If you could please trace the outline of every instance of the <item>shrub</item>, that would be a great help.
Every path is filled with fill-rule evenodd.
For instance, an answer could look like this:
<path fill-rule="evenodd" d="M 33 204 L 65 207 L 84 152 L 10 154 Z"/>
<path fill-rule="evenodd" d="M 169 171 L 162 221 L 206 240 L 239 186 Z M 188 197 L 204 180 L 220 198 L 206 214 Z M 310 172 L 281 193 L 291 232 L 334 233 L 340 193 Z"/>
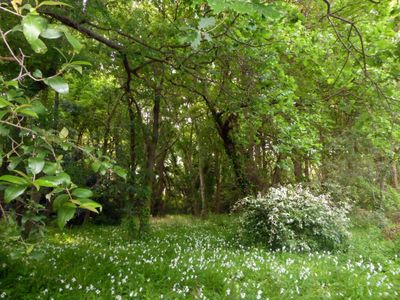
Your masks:
<path fill-rule="evenodd" d="M 274 250 L 287 248 L 293 251 L 328 250 L 332 250 L 345 247 L 349 234 L 347 229 L 350 223 L 348 216 L 349 209 L 348 205 L 335 205 L 329 194 L 322 194 L 317 196 L 312 194 L 309 189 L 297 185 L 275 188 L 271 188 L 265 196 L 249 197 L 240 200 L 234 207 L 234 211 L 241 211 L 240 221 L 239 234 L 243 241 L 250 243 L 261 243 Z"/>

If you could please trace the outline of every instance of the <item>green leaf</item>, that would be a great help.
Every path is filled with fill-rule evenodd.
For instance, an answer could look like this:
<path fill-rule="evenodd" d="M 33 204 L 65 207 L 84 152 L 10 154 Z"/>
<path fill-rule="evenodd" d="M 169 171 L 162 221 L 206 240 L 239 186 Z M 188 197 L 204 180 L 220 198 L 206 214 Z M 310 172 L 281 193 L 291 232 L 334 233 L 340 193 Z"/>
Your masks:
<path fill-rule="evenodd" d="M 30 44 L 35 53 L 42 54 L 46 53 L 47 51 L 47 47 L 42 40 L 38 39 L 35 40 L 30 42 Z"/>
<path fill-rule="evenodd" d="M 278 11 L 274 6 L 266 4 L 260 4 L 262 3 L 257 4 L 256 3 L 252 4 L 254 5 L 258 13 L 259 13 L 265 17 L 267 18 L 274 19 L 278 19 L 282 17 L 282 12 Z"/>
<path fill-rule="evenodd" d="M 73 8 L 71 7 L 74 7 L 66 3 L 57 1 L 43 1 L 36 7 L 40 7 L 45 5 L 46 6 L 65 6 L 69 7 Z"/>
<path fill-rule="evenodd" d="M 0 119 L 1 121 L 4 117 L 5 116 L 10 112 L 7 110 L 0 110 Z"/>
<path fill-rule="evenodd" d="M 5 181 L 7 182 L 16 184 L 21 185 L 27 185 L 28 183 L 25 179 L 17 176 L 9 175 L 4 175 L 0 177 L 0 181 Z"/>
<path fill-rule="evenodd" d="M 63 194 L 56 197 L 53 202 L 53 210 L 56 211 L 66 202 L 69 200 L 69 196 L 67 194 Z"/>
<path fill-rule="evenodd" d="M 89 62 L 85 61 L 74 61 L 69 63 L 72 65 L 80 65 L 87 66 L 91 66 L 93 65 Z"/>
<path fill-rule="evenodd" d="M 113 170 L 116 174 L 124 179 L 128 178 L 127 177 L 127 171 L 121 167 L 117 166 L 115 166 L 114 165 Z"/>
<path fill-rule="evenodd" d="M 97 209 L 99 207 L 101 212 L 102 206 L 102 205 L 90 199 L 79 199 L 80 203 L 79 208 L 86 209 L 96 213 L 100 213 L 99 212 Z"/>
<path fill-rule="evenodd" d="M 38 118 L 39 117 L 37 113 L 31 108 L 22 108 L 24 109 L 19 109 L 18 112 L 19 113 L 23 115 L 35 118 Z"/>
<path fill-rule="evenodd" d="M 13 156 L 8 159 L 9 160 L 9 164 L 7 168 L 9 171 L 13 171 L 18 165 L 22 160 L 21 158 L 17 156 Z"/>
<path fill-rule="evenodd" d="M 2 108 L 7 107 L 12 105 L 13 104 L 2 97 L 0 97 L 0 108 Z"/>
<path fill-rule="evenodd" d="M 198 24 L 198 28 L 201 29 L 205 29 L 211 27 L 215 25 L 215 18 L 213 17 L 203 17 L 205 18 L 201 18 Z"/>
<path fill-rule="evenodd" d="M 48 175 L 55 175 L 59 167 L 57 163 L 47 162 L 45 162 L 45 165 L 43 169 L 43 172 Z"/>
<path fill-rule="evenodd" d="M 0 125 L 0 136 L 8 136 L 10 131 L 10 129 L 2 125 Z"/>
<path fill-rule="evenodd" d="M 58 179 L 61 185 L 62 184 L 69 185 L 71 183 L 71 179 L 69 175 L 67 173 L 63 172 L 61 173 L 56 176 Z"/>
<path fill-rule="evenodd" d="M 72 195 L 79 198 L 89 198 L 93 196 L 93 192 L 91 190 L 83 188 L 76 188 L 76 189 L 72 191 Z"/>
<path fill-rule="evenodd" d="M 5 189 L 4 196 L 5 203 L 9 203 L 10 202 L 16 198 L 24 193 L 27 187 L 26 185 L 12 185 Z"/>
<path fill-rule="evenodd" d="M 65 127 L 63 127 L 59 134 L 59 137 L 62 139 L 66 139 L 68 137 L 69 133 L 68 129 Z"/>
<path fill-rule="evenodd" d="M 44 82 L 49 86 L 55 90 L 57 92 L 61 94 L 70 92 L 69 91 L 69 87 L 68 84 L 63 78 L 59 76 L 55 76 L 55 77 L 45 79 Z"/>
<path fill-rule="evenodd" d="M 45 163 L 44 159 L 40 158 L 29 158 L 28 161 L 28 167 L 32 173 L 33 174 L 35 175 L 41 172 L 43 169 Z"/>
<path fill-rule="evenodd" d="M 75 207 L 71 207 L 64 204 L 58 209 L 57 214 L 57 223 L 59 227 L 59 228 L 63 228 L 67 222 L 73 218 L 75 214 L 76 210 L 76 208 Z"/>
<path fill-rule="evenodd" d="M 70 44 L 74 49 L 74 51 L 78 53 L 82 48 L 83 47 L 81 43 L 72 35 L 71 35 L 68 30 L 64 31 L 65 36 Z"/>
<path fill-rule="evenodd" d="M 58 29 L 57 25 L 50 24 L 47 28 L 47 29 L 42 32 L 41 32 L 40 36 L 47 39 L 57 39 L 62 36 L 62 32 L 58 30 Z"/>
<path fill-rule="evenodd" d="M 28 181 L 30 181 L 31 178 L 29 176 L 22 172 L 18 170 L 14 170 L 12 171 L 20 175 Z"/>
<path fill-rule="evenodd" d="M 47 20 L 44 18 L 38 15 L 28 14 L 30 15 L 27 15 L 22 19 L 23 33 L 26 39 L 30 44 L 36 40 L 37 40 L 42 31 L 46 30 L 47 24 Z"/>
<path fill-rule="evenodd" d="M 98 172 L 101 166 L 101 162 L 97 160 L 95 160 L 92 164 L 91 166 L 93 171 L 96 172 Z"/>
<path fill-rule="evenodd" d="M 50 187 L 56 187 L 59 185 L 59 181 L 57 177 L 53 176 L 44 176 L 34 181 L 34 185 L 35 184 L 39 186 Z"/>
<path fill-rule="evenodd" d="M 77 71 L 78 73 L 82 75 L 83 74 L 83 70 L 82 66 L 72 65 L 71 67 Z"/>
<path fill-rule="evenodd" d="M 36 78 L 42 78 L 43 76 L 42 72 L 38 69 L 37 69 L 31 74 Z"/>
<path fill-rule="evenodd" d="M 201 40 L 201 33 L 198 31 L 196 31 L 194 39 L 191 42 L 191 47 L 196 50 L 200 44 Z"/>
<path fill-rule="evenodd" d="M 31 109 L 33 111 L 38 115 L 40 115 L 46 113 L 46 107 L 38 100 L 36 100 L 32 102 L 31 103 L 32 106 Z"/>

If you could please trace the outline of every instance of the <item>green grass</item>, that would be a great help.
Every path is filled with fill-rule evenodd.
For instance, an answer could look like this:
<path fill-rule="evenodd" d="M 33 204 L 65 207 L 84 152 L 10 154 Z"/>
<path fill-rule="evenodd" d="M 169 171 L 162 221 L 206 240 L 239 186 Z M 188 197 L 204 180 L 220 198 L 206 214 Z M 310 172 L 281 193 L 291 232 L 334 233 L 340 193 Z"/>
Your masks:
<path fill-rule="evenodd" d="M 154 219 L 152 236 L 142 241 L 129 241 L 124 227 L 99 227 L 91 226 L 61 231 L 51 230 L 45 240 L 36 246 L 31 255 L 18 259 L 9 259 L 0 255 L 0 298 L 13 299 L 145 299 L 282 299 L 400 299 L 400 258 L 397 254 L 400 243 L 384 240 L 380 230 L 373 226 L 354 229 L 349 250 L 345 253 L 273 253 L 258 247 L 243 248 L 236 240 L 233 219 L 226 217 L 213 217 L 206 222 L 187 217 L 176 216 L 160 219 Z M 0 243 L 3 253 L 11 254 L 16 251 L 15 246 Z"/>

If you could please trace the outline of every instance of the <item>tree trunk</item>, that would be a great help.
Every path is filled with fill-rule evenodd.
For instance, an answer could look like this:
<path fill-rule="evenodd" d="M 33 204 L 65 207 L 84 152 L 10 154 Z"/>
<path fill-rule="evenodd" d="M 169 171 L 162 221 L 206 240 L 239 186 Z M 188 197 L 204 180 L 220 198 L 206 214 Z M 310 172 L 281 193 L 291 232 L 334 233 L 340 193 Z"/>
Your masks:
<path fill-rule="evenodd" d="M 280 165 L 281 159 L 282 161 L 282 156 L 280 155 L 278 155 L 275 167 L 272 178 L 272 186 L 276 186 L 281 184 L 282 182 L 282 173 Z"/>
<path fill-rule="evenodd" d="M 294 167 L 294 174 L 296 182 L 298 183 L 303 181 L 303 175 L 302 162 L 299 156 L 296 155 L 294 158 L 292 158 L 293 163 Z"/>
<path fill-rule="evenodd" d="M 391 166 L 391 184 L 393 188 L 397 190 L 399 185 L 398 180 L 398 174 L 397 165 L 396 161 L 392 161 Z"/>
<path fill-rule="evenodd" d="M 115 113 L 117 107 L 119 103 L 119 99 L 118 101 L 116 101 L 111 111 L 110 113 L 109 111 L 108 117 L 105 123 L 104 134 L 104 138 L 102 148 L 102 154 L 105 155 L 106 155 L 108 149 L 109 137 L 111 129 L 111 123 Z M 132 104 L 128 103 L 128 110 L 132 110 L 131 105 Z"/>
<path fill-rule="evenodd" d="M 142 199 L 138 199 L 139 217 L 139 235 L 144 234 L 149 231 L 149 224 L 151 204 L 151 199 L 153 190 L 154 178 L 154 172 L 156 152 L 156 148 L 158 143 L 159 133 L 160 112 L 161 92 L 161 84 L 155 88 L 154 102 L 153 107 L 153 119 L 151 137 L 150 139 L 147 139 L 147 157 L 145 173 L 144 180 L 146 191 L 145 195 Z"/>
<path fill-rule="evenodd" d="M 304 178 L 306 182 L 310 181 L 310 166 L 309 159 L 307 158 L 305 158 L 304 163 L 305 163 L 304 168 Z"/>
<path fill-rule="evenodd" d="M 160 216 L 164 214 L 165 203 L 163 198 L 163 194 L 166 187 L 165 168 L 165 160 L 168 151 L 164 151 L 160 158 L 158 159 L 156 167 L 156 171 L 158 179 L 156 180 L 154 184 L 151 203 L 152 209 L 152 215 L 155 216 Z"/>
<path fill-rule="evenodd" d="M 203 159 L 200 148 L 199 150 L 199 175 L 200 183 L 199 187 L 201 200 L 201 218 L 205 219 L 208 215 L 208 205 L 206 197 L 205 187 L 204 174 L 204 163 Z"/>
<path fill-rule="evenodd" d="M 214 199 L 215 197 L 215 213 L 220 213 L 221 211 L 221 191 L 222 177 L 221 175 L 222 171 L 221 157 L 219 153 L 217 151 L 216 155 L 215 172 L 216 185 L 215 194 Z"/>
<path fill-rule="evenodd" d="M 129 120 L 129 168 L 128 181 L 129 185 L 128 192 L 128 197 L 130 202 L 133 207 L 136 201 L 135 199 L 134 188 L 136 176 L 136 142 L 135 119 L 135 114 L 132 105 L 133 100 L 130 96 L 127 100 L 127 104 Z"/>
<path fill-rule="evenodd" d="M 114 149 L 115 153 L 116 161 L 118 165 L 122 165 L 124 161 L 123 150 L 121 146 L 120 129 L 119 127 L 120 123 L 119 123 L 114 127 L 114 131 L 113 135 L 114 139 L 113 138 L 114 145 Z M 117 120 L 119 119 L 117 118 L 116 118 Z M 132 158 L 129 159 L 132 160 Z M 132 139 L 131 137 L 130 140 Z"/>
<path fill-rule="evenodd" d="M 245 174 L 244 168 L 242 163 L 240 159 L 240 155 L 235 142 L 232 136 L 232 131 L 235 127 L 237 117 L 235 114 L 231 114 L 227 117 L 225 121 L 222 120 L 222 113 L 218 112 L 215 107 L 210 101 L 208 97 L 208 92 L 206 86 L 205 88 L 204 94 L 201 94 L 204 100 L 212 115 L 215 126 L 220 137 L 222 139 L 225 151 L 232 163 L 234 172 L 239 189 L 242 196 L 249 194 L 251 191 L 251 186 L 249 181 Z"/>

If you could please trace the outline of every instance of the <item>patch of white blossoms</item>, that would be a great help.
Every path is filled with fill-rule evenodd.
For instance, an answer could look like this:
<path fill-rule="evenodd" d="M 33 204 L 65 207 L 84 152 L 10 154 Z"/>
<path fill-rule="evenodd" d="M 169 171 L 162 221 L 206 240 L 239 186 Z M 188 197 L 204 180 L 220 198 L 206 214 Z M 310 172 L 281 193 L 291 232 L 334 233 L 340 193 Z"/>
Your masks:
<path fill-rule="evenodd" d="M 344 245 L 349 236 L 348 229 L 350 222 L 348 216 L 349 206 L 344 204 L 339 205 L 333 202 L 332 198 L 328 194 L 316 195 L 312 194 L 310 190 L 299 185 L 293 186 L 289 185 L 284 187 L 271 188 L 266 195 L 250 196 L 239 201 L 232 210 L 241 212 L 240 223 L 240 235 L 244 241 L 252 243 L 263 243 L 273 250 L 279 249 L 295 251 L 307 251 L 321 249 L 328 250 L 332 250 Z"/>

